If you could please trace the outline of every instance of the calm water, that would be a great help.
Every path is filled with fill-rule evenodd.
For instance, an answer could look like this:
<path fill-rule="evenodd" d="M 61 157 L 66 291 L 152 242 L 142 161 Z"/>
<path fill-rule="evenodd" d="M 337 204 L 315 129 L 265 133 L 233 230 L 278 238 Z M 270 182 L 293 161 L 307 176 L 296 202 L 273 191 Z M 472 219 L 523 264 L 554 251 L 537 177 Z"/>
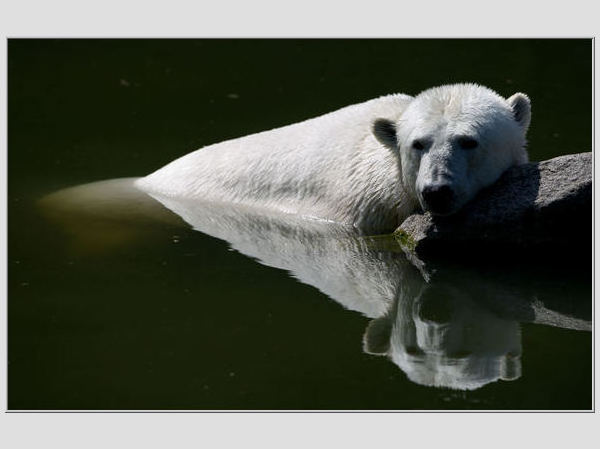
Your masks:
<path fill-rule="evenodd" d="M 416 93 L 434 85 L 471 80 L 488 86 L 507 96 L 521 90 L 532 97 L 533 113 L 529 142 L 531 160 L 591 150 L 591 41 L 581 40 L 266 41 L 170 40 L 157 41 L 11 40 L 9 44 L 8 314 L 8 408 L 15 409 L 591 409 L 592 404 L 591 264 L 562 260 L 505 266 L 477 260 L 477 268 L 446 263 L 429 282 L 407 261 L 390 238 L 359 238 L 348 228 L 236 208 L 182 202 L 163 205 L 136 192 L 128 179 L 100 183 L 96 181 L 142 176 L 203 145 L 295 122 L 390 92 Z"/>

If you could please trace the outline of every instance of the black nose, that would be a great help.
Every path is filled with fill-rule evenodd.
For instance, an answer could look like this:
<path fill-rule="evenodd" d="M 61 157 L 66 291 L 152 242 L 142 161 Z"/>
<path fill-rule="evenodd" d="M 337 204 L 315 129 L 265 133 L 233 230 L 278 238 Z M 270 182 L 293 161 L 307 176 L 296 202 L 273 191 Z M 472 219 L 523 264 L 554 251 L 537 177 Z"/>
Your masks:
<path fill-rule="evenodd" d="M 448 184 L 432 184 L 424 187 L 422 193 L 423 200 L 427 209 L 434 214 L 447 214 L 452 210 L 453 206 L 454 194 L 451 188 Z"/>

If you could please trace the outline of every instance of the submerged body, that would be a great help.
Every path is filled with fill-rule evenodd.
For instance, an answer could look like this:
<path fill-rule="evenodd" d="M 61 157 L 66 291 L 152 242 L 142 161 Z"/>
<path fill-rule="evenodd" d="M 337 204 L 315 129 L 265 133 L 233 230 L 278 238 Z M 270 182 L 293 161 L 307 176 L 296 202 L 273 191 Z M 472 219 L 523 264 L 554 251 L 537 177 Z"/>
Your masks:
<path fill-rule="evenodd" d="M 284 127 L 208 146 L 180 158 L 137 182 L 137 187 L 157 198 L 179 198 L 241 204 L 349 224 L 366 233 L 391 231 L 419 206 L 435 213 L 450 213 L 459 208 L 482 188 L 492 183 L 510 166 L 527 160 L 523 139 L 529 122 L 529 101 L 525 95 L 517 94 L 507 101 L 487 88 L 470 84 L 432 88 L 416 97 L 400 94 L 386 96 L 344 108 L 322 116 Z M 476 141 L 478 148 L 465 149 L 457 147 L 466 138 Z"/>

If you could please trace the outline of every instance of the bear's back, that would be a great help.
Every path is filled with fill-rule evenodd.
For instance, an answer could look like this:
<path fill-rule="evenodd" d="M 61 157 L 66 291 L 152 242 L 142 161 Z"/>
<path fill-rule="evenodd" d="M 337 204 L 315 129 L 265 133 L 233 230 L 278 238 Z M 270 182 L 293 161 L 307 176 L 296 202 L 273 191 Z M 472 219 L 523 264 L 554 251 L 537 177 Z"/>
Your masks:
<path fill-rule="evenodd" d="M 311 195 L 311 190 L 333 187 L 336 175 L 327 175 L 328 171 L 338 171 L 355 159 L 356 153 L 376 144 L 371 132 L 372 121 L 380 117 L 397 119 L 413 97 L 401 94 L 393 94 L 346 107 L 324 115 L 297 123 L 203 147 L 176 160 L 137 182 L 137 186 L 149 193 L 163 196 L 189 198 L 201 198 L 207 200 L 243 202 L 248 199 L 273 196 L 284 197 L 288 194 L 302 197 Z"/>

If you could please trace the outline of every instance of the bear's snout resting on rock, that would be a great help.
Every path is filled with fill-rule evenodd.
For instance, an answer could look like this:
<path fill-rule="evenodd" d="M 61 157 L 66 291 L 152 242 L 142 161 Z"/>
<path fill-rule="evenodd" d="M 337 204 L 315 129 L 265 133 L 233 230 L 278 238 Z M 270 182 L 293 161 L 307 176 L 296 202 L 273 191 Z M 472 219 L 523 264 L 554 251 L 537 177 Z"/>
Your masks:
<path fill-rule="evenodd" d="M 525 150 L 525 137 L 530 121 L 530 102 L 526 95 L 518 93 L 505 100 L 487 88 L 471 85 L 453 85 L 430 89 L 417 96 L 407 107 L 397 122 L 378 118 L 373 129 L 380 142 L 399 154 L 403 177 L 402 182 L 408 194 L 417 199 L 423 209 L 435 214 L 446 215 L 456 211 L 472 198 L 482 188 L 491 184 L 510 166 L 527 162 L 527 154 Z"/>
<path fill-rule="evenodd" d="M 435 214 L 446 215 L 457 211 L 481 189 L 493 183 L 510 166 L 527 162 L 525 138 L 531 115 L 529 97 L 518 92 L 506 100 L 490 89 L 473 84 L 456 84 L 429 89 L 414 97 L 402 94 L 390 95 L 347 107 L 306 121 L 208 146 L 179 158 L 154 173 L 137 181 L 136 185 L 156 198 L 187 198 L 213 202 L 245 204 L 252 207 L 273 209 L 305 216 L 352 224 L 362 232 L 373 233 L 392 231 L 419 206 Z"/>

